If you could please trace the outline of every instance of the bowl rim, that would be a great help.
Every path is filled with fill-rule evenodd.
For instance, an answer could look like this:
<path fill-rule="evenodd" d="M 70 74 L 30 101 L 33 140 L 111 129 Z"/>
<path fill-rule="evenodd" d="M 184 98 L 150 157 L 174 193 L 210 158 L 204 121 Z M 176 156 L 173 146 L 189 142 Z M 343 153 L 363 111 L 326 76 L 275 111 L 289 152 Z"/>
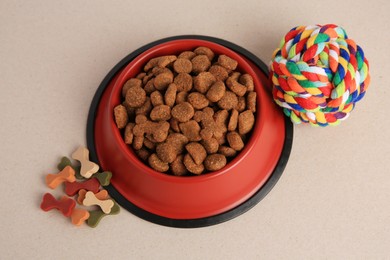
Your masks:
<path fill-rule="evenodd" d="M 122 206 L 134 214 L 141 218 L 157 224 L 171 227 L 186 228 L 191 228 L 208 226 L 224 222 L 240 215 L 248 210 L 258 203 L 274 186 L 280 177 L 286 165 L 292 148 L 293 132 L 292 122 L 285 117 L 285 137 L 283 147 L 278 161 L 271 175 L 261 187 L 248 199 L 236 207 L 220 214 L 203 218 L 195 219 L 174 219 L 168 218 L 151 213 L 133 204 L 122 195 L 111 185 L 105 187 L 113 198 Z M 98 106 L 100 99 L 103 94 L 106 87 L 117 74 L 120 71 L 132 60 L 139 55 L 152 47 L 165 42 L 181 39 L 195 39 L 209 41 L 223 46 L 245 57 L 255 65 L 266 75 L 268 75 L 268 70 L 266 65 L 258 58 L 247 50 L 233 43 L 214 37 L 198 35 L 182 35 L 178 36 L 174 36 L 158 40 L 145 45 L 131 53 L 124 58 L 108 73 L 99 86 L 92 100 L 87 121 L 87 145 L 90 151 L 90 159 L 99 164 L 94 141 L 94 123 Z M 214 174 L 210 172 L 208 175 Z M 184 179 L 183 177 L 178 177 Z"/>

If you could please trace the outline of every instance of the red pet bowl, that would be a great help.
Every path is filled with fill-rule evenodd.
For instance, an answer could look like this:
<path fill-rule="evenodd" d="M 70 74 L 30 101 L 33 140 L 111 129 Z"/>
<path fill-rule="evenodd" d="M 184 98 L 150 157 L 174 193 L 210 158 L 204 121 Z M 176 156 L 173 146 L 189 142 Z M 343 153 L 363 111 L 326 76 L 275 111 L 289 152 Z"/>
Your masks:
<path fill-rule="evenodd" d="M 266 67 L 261 61 L 252 54 L 238 46 L 224 40 L 202 36 L 178 36 L 154 42 L 137 50 L 122 60 L 106 77 L 98 89 L 92 102 L 87 125 L 87 140 L 91 158 L 101 165 L 102 169 L 112 171 L 113 175 L 111 183 L 107 188 L 111 196 L 132 213 L 142 218 L 158 224 L 175 227 L 200 227 L 219 223 L 237 216 L 252 207 L 266 195 L 279 178 L 287 162 L 292 144 L 292 126 L 272 101 Z M 136 76 L 149 59 L 163 55 L 178 54 L 183 51 L 194 49 L 199 46 L 207 46 L 217 54 L 225 54 L 238 61 L 238 70 L 250 74 L 254 77 L 255 89 L 257 93 L 257 109 L 255 126 L 247 144 L 237 157 L 219 171 L 196 176 L 178 177 L 157 172 L 139 160 L 131 148 L 125 144 L 113 118 L 113 108 L 120 103 L 120 95 L 123 84 L 130 78 Z"/>

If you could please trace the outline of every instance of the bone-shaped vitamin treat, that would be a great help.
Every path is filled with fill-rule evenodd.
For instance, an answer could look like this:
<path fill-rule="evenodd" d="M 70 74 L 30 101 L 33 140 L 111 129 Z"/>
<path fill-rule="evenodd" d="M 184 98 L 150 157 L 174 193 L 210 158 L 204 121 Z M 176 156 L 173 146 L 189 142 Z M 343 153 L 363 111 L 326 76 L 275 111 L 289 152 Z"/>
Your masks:
<path fill-rule="evenodd" d="M 85 198 L 83 201 L 83 205 L 86 206 L 98 205 L 104 213 L 108 214 L 110 213 L 113 206 L 114 206 L 114 202 L 111 200 L 110 199 L 106 200 L 100 200 L 97 198 L 96 197 L 94 193 L 90 191 L 88 191 L 85 196 Z"/>
<path fill-rule="evenodd" d="M 80 174 L 85 178 L 89 178 L 95 173 L 99 170 L 99 166 L 95 163 L 89 161 L 89 150 L 84 147 L 80 147 L 72 154 L 72 158 L 79 161 L 81 164 Z"/>
<path fill-rule="evenodd" d="M 75 175 L 76 179 L 83 179 L 85 178 L 80 175 L 80 170 L 81 166 L 79 165 L 73 165 L 70 159 L 69 158 L 64 156 L 64 158 L 63 156 L 57 166 L 57 168 L 60 172 L 61 171 L 67 166 L 71 166 L 75 171 Z"/>
<path fill-rule="evenodd" d="M 82 189 L 78 191 L 78 196 L 77 200 L 78 204 L 83 205 L 83 201 L 84 201 L 87 190 L 83 189 Z M 99 200 L 103 200 L 108 199 L 108 194 L 107 190 L 102 190 L 95 194 L 95 195 Z"/>
<path fill-rule="evenodd" d="M 83 223 L 88 219 L 90 215 L 88 211 L 84 209 L 80 209 L 74 208 L 71 215 L 71 221 L 73 225 L 79 226 Z"/>
<path fill-rule="evenodd" d="M 60 185 L 61 183 L 66 182 L 66 181 L 71 183 L 75 181 L 75 172 L 71 166 L 67 166 L 64 168 L 59 173 L 55 174 L 48 174 L 46 177 L 46 183 L 49 188 L 54 189 Z"/>
<path fill-rule="evenodd" d="M 88 191 L 92 191 L 93 193 L 97 193 L 99 190 L 100 185 L 99 181 L 95 178 L 92 178 L 84 182 L 75 182 L 71 183 L 69 182 L 65 182 L 65 193 L 69 196 L 74 196 L 79 190 L 84 189 Z"/>
<path fill-rule="evenodd" d="M 112 178 L 112 173 L 108 171 L 103 171 L 105 172 L 99 172 L 94 175 L 95 178 L 97 178 L 101 186 L 106 186 L 110 184 L 111 176 Z"/>
<path fill-rule="evenodd" d="M 90 215 L 87 221 L 87 225 L 94 228 L 95 227 L 97 226 L 102 218 L 109 215 L 115 215 L 119 213 L 120 212 L 120 208 L 117 203 L 114 202 L 114 206 L 111 208 L 111 212 L 108 214 L 106 214 L 100 210 L 90 211 Z"/>
<path fill-rule="evenodd" d="M 64 196 L 59 200 L 56 199 L 49 193 L 44 194 L 44 195 L 40 206 L 42 210 L 47 211 L 48 211 L 52 209 L 56 209 L 60 211 L 64 216 L 69 217 L 72 213 L 73 209 L 74 209 L 76 204 L 74 200 L 66 196 Z"/>

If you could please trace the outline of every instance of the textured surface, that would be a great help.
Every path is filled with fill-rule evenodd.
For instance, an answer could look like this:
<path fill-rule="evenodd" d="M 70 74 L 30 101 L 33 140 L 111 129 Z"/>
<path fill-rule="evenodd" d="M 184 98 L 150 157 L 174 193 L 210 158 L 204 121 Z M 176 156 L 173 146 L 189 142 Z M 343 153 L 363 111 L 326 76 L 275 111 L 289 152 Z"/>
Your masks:
<path fill-rule="evenodd" d="M 2 259 L 70 259 L 75 257 L 103 259 L 110 256 L 116 259 L 366 259 L 383 259 L 388 257 L 390 244 L 390 173 L 388 165 L 390 150 L 389 130 L 390 124 L 386 105 L 389 93 L 387 75 L 390 70 L 388 43 L 390 39 L 388 31 L 390 1 L 343 1 L 313 2 L 280 0 L 277 5 L 271 1 L 173 1 L 169 4 L 157 1 L 75 1 L 69 3 L 54 1 L 11 1 L 1 0 L 0 5 L 0 58 L 0 123 L 1 157 L 0 172 L 5 176 L 0 185 L 1 198 L 8 198 L 8 203 L 0 203 L 0 248 Z M 127 54 L 145 44 L 164 37 L 182 34 L 203 34 L 226 39 L 246 48 L 268 63 L 283 34 L 295 25 L 337 23 L 347 30 L 349 36 L 361 45 L 370 62 L 371 80 L 369 91 L 348 119 L 339 126 L 317 129 L 307 126 L 295 126 L 293 151 L 284 174 L 269 195 L 251 210 L 234 220 L 212 227 L 189 230 L 167 228 L 144 221 L 123 210 L 117 217 L 104 219 L 97 229 L 84 228 L 76 229 L 56 211 L 44 212 L 39 208 L 40 200 L 47 189 L 44 182 L 45 174 L 56 171 L 56 165 L 63 155 L 69 156 L 80 145 L 85 145 L 85 130 L 89 104 L 97 87 L 110 69 Z M 79 247 L 93 240 L 97 242 L 89 247 Z M 53 195 L 58 196 L 63 193 L 57 188 Z M 107 238 L 99 241 L 95 238 L 103 235 Z"/>

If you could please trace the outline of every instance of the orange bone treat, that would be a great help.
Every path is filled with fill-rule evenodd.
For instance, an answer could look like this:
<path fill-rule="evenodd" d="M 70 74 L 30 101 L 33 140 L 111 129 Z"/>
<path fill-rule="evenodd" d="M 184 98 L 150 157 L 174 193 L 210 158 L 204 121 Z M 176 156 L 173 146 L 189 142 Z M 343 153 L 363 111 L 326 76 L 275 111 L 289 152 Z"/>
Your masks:
<path fill-rule="evenodd" d="M 84 201 L 87 190 L 83 189 L 80 189 L 78 193 L 78 197 L 77 200 L 78 204 L 83 205 L 83 201 Z M 96 198 L 98 198 L 100 200 L 104 200 L 108 198 L 108 194 L 107 190 L 102 190 L 96 193 L 95 194 Z"/>
<path fill-rule="evenodd" d="M 70 166 L 66 166 L 63 170 L 56 174 L 48 174 L 46 177 L 46 184 L 49 188 L 54 189 L 60 185 L 62 183 L 66 181 L 69 182 L 73 182 L 76 180 L 75 177 L 75 173 L 74 169 Z"/>
<path fill-rule="evenodd" d="M 90 214 L 87 210 L 74 208 L 71 215 L 71 221 L 73 225 L 79 226 L 83 223 L 89 218 Z"/>

